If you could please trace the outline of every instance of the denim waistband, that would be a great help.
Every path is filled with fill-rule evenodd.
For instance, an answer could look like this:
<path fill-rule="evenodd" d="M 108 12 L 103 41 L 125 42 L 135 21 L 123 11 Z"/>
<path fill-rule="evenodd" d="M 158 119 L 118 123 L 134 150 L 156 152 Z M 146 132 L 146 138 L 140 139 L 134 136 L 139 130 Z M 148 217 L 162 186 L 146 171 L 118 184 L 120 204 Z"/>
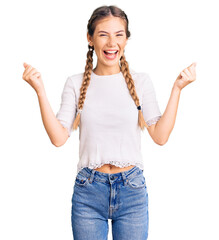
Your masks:
<path fill-rule="evenodd" d="M 136 166 L 134 166 L 134 167 L 126 171 L 124 171 L 117 173 L 112 173 L 114 174 L 109 173 L 105 173 L 98 171 L 95 170 L 87 167 L 83 168 L 79 173 L 87 177 L 89 177 L 91 178 L 91 182 L 96 176 L 99 180 L 100 179 L 105 182 L 112 182 L 118 180 L 122 180 L 126 181 L 126 179 L 130 179 L 138 174 L 143 173 L 143 170 Z"/>

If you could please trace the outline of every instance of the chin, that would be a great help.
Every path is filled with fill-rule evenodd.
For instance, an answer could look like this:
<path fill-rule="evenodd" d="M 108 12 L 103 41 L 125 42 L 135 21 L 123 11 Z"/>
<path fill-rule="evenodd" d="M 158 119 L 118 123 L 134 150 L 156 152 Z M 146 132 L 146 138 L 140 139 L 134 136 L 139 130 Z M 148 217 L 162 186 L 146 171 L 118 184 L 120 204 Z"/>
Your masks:
<path fill-rule="evenodd" d="M 119 61 L 116 61 L 111 63 L 105 62 L 105 65 L 111 67 L 119 65 Z"/>

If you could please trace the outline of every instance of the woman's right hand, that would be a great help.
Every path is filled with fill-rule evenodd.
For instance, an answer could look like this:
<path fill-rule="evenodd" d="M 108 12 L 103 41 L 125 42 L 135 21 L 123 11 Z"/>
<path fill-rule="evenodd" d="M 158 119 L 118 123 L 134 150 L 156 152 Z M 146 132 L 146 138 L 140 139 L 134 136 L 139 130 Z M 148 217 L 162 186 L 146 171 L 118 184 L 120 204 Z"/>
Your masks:
<path fill-rule="evenodd" d="M 36 92 L 37 93 L 38 93 L 44 89 L 44 87 L 40 72 L 39 73 L 36 69 L 24 62 L 23 66 L 24 66 L 25 69 L 23 73 L 23 79 L 31 85 Z"/>

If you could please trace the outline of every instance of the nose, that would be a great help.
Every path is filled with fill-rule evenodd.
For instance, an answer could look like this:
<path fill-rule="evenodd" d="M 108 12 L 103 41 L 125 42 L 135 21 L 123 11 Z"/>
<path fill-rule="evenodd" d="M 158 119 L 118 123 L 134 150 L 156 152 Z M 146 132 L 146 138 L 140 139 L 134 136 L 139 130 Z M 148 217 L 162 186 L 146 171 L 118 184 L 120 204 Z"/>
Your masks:
<path fill-rule="evenodd" d="M 107 43 L 109 47 L 115 47 L 116 45 L 116 41 L 114 37 L 112 36 L 111 35 L 108 39 L 108 43 Z"/>

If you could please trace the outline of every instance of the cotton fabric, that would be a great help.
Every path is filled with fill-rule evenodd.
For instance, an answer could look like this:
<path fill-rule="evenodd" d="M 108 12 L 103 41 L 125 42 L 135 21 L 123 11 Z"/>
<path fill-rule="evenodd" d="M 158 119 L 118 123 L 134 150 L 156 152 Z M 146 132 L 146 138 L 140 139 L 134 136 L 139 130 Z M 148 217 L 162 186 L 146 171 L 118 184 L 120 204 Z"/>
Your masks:
<path fill-rule="evenodd" d="M 141 150 L 141 130 L 138 124 L 138 110 L 136 105 L 130 94 L 124 77 L 122 72 L 110 75 L 97 75 L 92 70 L 90 83 L 88 87 L 81 116 L 79 128 L 79 160 L 77 166 L 77 173 L 86 166 L 92 169 L 98 168 L 105 164 L 111 164 L 122 168 L 131 165 L 135 165 L 143 171 L 144 167 Z M 77 114 L 80 91 L 83 79 L 83 73 L 79 73 L 68 77 L 65 83 L 62 94 L 60 108 L 56 115 L 62 126 L 66 128 L 70 138 L 72 131 L 73 123 Z M 148 73 L 143 72 L 139 73 L 132 70 L 130 72 L 134 82 L 137 95 L 139 99 L 144 119 L 149 126 L 156 123 L 161 118 L 161 114 L 157 100 L 153 84 Z"/>

